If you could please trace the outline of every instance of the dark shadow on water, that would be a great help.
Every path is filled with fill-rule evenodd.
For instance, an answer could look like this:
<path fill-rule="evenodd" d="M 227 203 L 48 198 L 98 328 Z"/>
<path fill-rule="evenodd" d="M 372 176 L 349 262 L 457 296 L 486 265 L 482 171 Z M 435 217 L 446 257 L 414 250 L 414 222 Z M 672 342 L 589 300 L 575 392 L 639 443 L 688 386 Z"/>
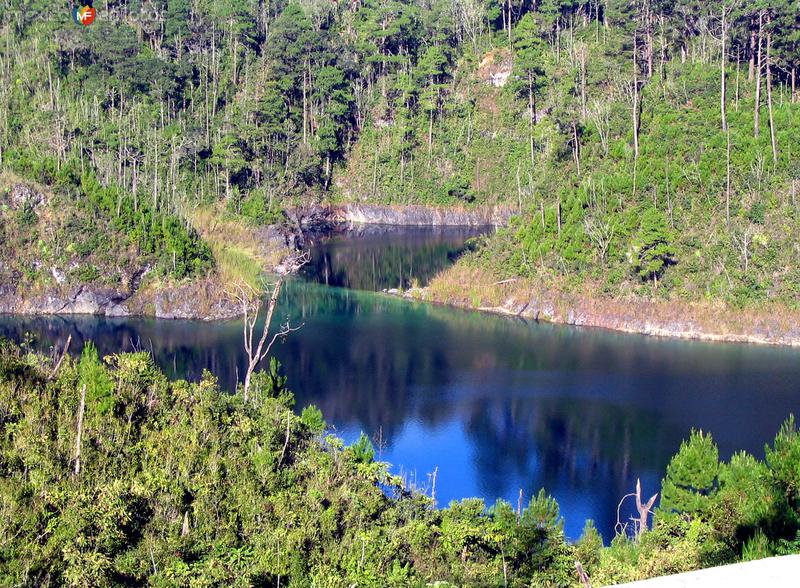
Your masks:
<path fill-rule="evenodd" d="M 425 285 L 433 276 L 452 263 L 463 250 L 466 240 L 489 232 L 492 227 L 400 227 L 384 225 L 349 225 L 342 228 L 310 236 L 315 245 L 311 247 L 311 260 L 300 272 L 306 278 L 326 285 L 361 290 L 377 291 L 390 288 L 406 288 Z"/>

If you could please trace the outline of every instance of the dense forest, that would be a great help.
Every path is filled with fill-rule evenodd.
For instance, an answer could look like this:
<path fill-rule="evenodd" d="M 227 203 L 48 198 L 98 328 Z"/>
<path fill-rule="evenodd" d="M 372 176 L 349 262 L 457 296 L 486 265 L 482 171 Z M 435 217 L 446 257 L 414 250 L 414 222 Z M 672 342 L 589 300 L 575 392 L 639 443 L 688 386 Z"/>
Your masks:
<path fill-rule="evenodd" d="M 170 281 L 200 276 L 223 263 L 226 275 L 253 274 L 245 255 L 203 238 L 215 218 L 250 226 L 285 222 L 284 211 L 312 203 L 357 200 L 466 206 L 504 205 L 518 214 L 511 226 L 481 245 L 471 260 L 498 277 L 523 276 L 567 289 L 588 288 L 597 293 L 724 301 L 739 306 L 774 300 L 794 308 L 798 299 L 798 106 L 797 71 L 800 64 L 800 17 L 791 2 L 650 0 L 593 2 L 465 0 L 263 1 L 98 1 L 96 22 L 86 28 L 75 24 L 62 3 L 2 0 L 0 56 L 0 193 L 9 193 L 17 179 L 37 182 L 55 193 L 45 213 L 29 203 L 3 209 L 1 232 L 19 256 L 7 256 L 4 272 L 32 284 L 52 282 L 54 265 L 71 280 L 110 282 L 131 279 L 120 259 Z"/>
<path fill-rule="evenodd" d="M 29 293 L 77 283 L 124 289 L 171 287 L 200 280 L 256 283 L 270 256 L 252 245 L 256 232 L 297 222 L 299 209 L 350 202 L 506 209 L 515 214 L 507 227 L 475 241 L 457 265 L 485 273 L 490 281 L 524 280 L 571 292 L 797 310 L 800 305 L 800 12 L 790 0 L 347 0 L 96 0 L 97 19 L 88 27 L 74 23 L 67 1 L 0 0 L 0 295 L 11 286 Z M 27 345 L 2 341 L 0 353 L 0 584 L 30 586 L 285 586 L 579 586 L 576 560 L 595 586 L 800 550 L 800 434 L 790 417 L 760 460 L 742 452 L 723 462 L 710 435 L 693 432 L 665 471 L 658 508 L 603 540 L 590 520 L 578 541 L 566 540 L 557 503 L 543 491 L 523 504 L 466 499 L 438 510 L 432 497 L 391 475 L 366 436 L 349 446 L 330 433 L 318 408 L 296 408 L 276 361 L 249 381 L 249 392 L 224 393 L 212 373 L 198 382 L 168 381 L 147 352 L 100 357 L 89 344 L 79 358 L 42 356 Z"/>
<path fill-rule="evenodd" d="M 276 361 L 254 376 L 247 401 L 241 385 L 235 394 L 223 392 L 213 374 L 207 372 L 200 382 L 168 381 L 146 351 L 101 357 L 89 342 L 78 358 L 39 355 L 23 344 L 0 341 L 0 513 L 0 584 L 19 586 L 354 586 L 581 586 L 575 561 L 595 586 L 800 550 L 800 431 L 789 417 L 760 461 L 742 452 L 723 462 L 710 435 L 694 431 L 670 462 L 662 482 L 660 506 L 642 522 L 624 520 L 607 547 L 590 520 L 577 542 L 566 541 L 557 502 L 542 491 L 522 504 L 499 501 L 488 508 L 481 499 L 466 499 L 437 510 L 433 498 L 390 474 L 365 435 L 348 447 L 328 431 L 322 413 L 313 406 L 298 408 Z"/>

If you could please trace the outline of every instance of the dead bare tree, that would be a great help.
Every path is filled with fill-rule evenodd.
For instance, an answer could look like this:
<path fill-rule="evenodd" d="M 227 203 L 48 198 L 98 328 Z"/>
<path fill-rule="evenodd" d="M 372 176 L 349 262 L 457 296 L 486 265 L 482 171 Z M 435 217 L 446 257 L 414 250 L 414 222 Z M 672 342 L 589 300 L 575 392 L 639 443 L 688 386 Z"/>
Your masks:
<path fill-rule="evenodd" d="M 748 223 L 740 229 L 734 229 L 730 235 L 732 243 L 738 250 L 742 259 L 742 268 L 745 275 L 748 273 L 751 254 L 750 248 L 751 248 L 753 237 L 755 232 L 752 224 Z"/>
<path fill-rule="evenodd" d="M 608 101 L 594 100 L 588 110 L 588 118 L 594 123 L 600 139 L 604 155 L 608 155 L 609 151 L 610 117 L 610 109 Z"/>
<path fill-rule="evenodd" d="M 283 262 L 282 271 L 271 288 L 271 292 L 267 304 L 265 321 L 259 338 L 256 342 L 255 337 L 263 299 L 253 287 L 244 283 L 237 284 L 234 296 L 241 305 L 243 313 L 243 334 L 244 348 L 248 358 L 248 365 L 245 376 L 243 393 L 245 402 L 249 401 L 249 395 L 252 376 L 263 359 L 269 355 L 273 345 L 277 340 L 302 327 L 302 325 L 293 328 L 288 320 L 280 325 L 279 329 L 273 333 L 268 343 L 271 325 L 282 287 L 287 276 L 296 272 L 311 258 L 307 253 L 292 256 Z"/>
<path fill-rule="evenodd" d="M 640 481 L 637 477 L 636 492 L 627 494 L 619 502 L 617 509 L 617 521 L 615 527 L 616 532 L 621 534 L 625 532 L 627 527 L 627 523 L 623 524 L 620 520 L 620 510 L 623 503 L 628 497 L 634 497 L 636 502 L 636 506 L 638 513 L 638 518 L 630 517 L 634 524 L 634 535 L 637 540 L 648 527 L 648 515 L 652 513 L 652 508 L 659 493 L 654 494 L 647 502 L 642 503 L 641 492 L 641 485 Z"/>
<path fill-rule="evenodd" d="M 62 364 L 64 359 L 67 354 L 72 338 L 71 333 L 67 339 L 63 347 L 61 354 L 59 358 L 54 365 L 53 369 L 49 377 L 51 380 L 55 378 Z"/>
<path fill-rule="evenodd" d="M 652 512 L 652 508 L 659 493 L 654 494 L 647 502 L 643 503 L 641 497 L 641 486 L 640 479 L 637 478 L 636 492 L 635 496 L 637 509 L 639 516 L 637 527 L 637 538 L 648 528 L 648 515 Z"/>
<path fill-rule="evenodd" d="M 579 581 L 584 588 L 591 588 L 590 580 L 588 575 L 585 571 L 581 563 L 577 559 L 575 562 L 575 566 Z"/>
<path fill-rule="evenodd" d="M 612 222 L 605 218 L 600 218 L 596 215 L 588 216 L 584 219 L 584 227 L 587 234 L 597 250 L 602 268 L 606 266 L 606 258 L 610 245 L 614 238 L 616 227 Z"/>
<path fill-rule="evenodd" d="M 81 394 L 77 418 L 77 429 L 74 462 L 74 468 L 73 473 L 75 477 L 80 476 L 81 464 L 81 453 L 82 437 L 84 414 L 85 410 L 86 390 L 87 386 L 83 383 Z"/>

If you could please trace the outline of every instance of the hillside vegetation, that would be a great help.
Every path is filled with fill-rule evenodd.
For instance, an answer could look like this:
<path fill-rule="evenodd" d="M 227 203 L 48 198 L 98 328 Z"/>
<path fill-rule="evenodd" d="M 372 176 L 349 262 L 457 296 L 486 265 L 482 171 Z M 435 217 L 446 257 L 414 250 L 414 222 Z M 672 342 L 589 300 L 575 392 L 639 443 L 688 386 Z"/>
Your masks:
<path fill-rule="evenodd" d="M 135 0 L 98 2 L 96 23 L 78 27 L 61 6 L 4 0 L 0 54 L 0 165 L 27 180 L 66 187 L 77 197 L 92 199 L 121 229 L 142 228 L 128 245 L 159 251 L 164 269 L 176 277 L 208 272 L 207 248 L 190 244 L 198 206 L 256 224 L 280 223 L 285 209 L 320 201 L 367 200 L 375 202 L 511 206 L 519 215 L 511 227 L 485 244 L 473 260 L 497 278 L 524 277 L 572 290 L 584 286 L 597 293 L 729 302 L 739 306 L 776 300 L 796 308 L 798 282 L 798 115 L 796 78 L 800 55 L 798 15 L 789 2 L 656 0 L 501 2 L 496 0 L 236 2 Z M 252 260 L 234 255 L 226 273 L 252 275 Z"/>
<path fill-rule="evenodd" d="M 0 584 L 19 586 L 404 586 L 580 586 L 574 562 L 579 560 L 594 586 L 797 551 L 800 545 L 800 434 L 792 418 L 784 424 L 762 462 L 743 452 L 722 463 L 712 437 L 694 432 L 668 466 L 651 530 L 628 523 L 606 548 L 591 521 L 577 542 L 566 542 L 557 503 L 543 491 L 519 506 L 501 500 L 487 509 L 482 499 L 467 499 L 436 510 L 432 499 L 389 474 L 387 464 L 374 461 L 374 449 L 366 435 L 350 446 L 327 432 L 322 413 L 311 405 L 294 414 L 293 397 L 275 361 L 251 381 L 250 400 L 245 402 L 241 386 L 234 395 L 221 391 L 214 376 L 207 372 L 200 382 L 168 381 L 147 353 L 114 354 L 101 359 L 90 342 L 77 360 L 66 357 L 62 363 L 32 352 L 28 348 L 0 340 L 0 546 Z"/>
<path fill-rule="evenodd" d="M 796 12 L 750 3 L 658 4 L 642 3 L 638 14 L 624 10 L 630 5 L 613 4 L 597 17 L 588 5 L 560 5 L 555 11 L 545 2 L 536 11 L 523 9 L 506 36 L 493 36 L 494 49 L 444 52 L 434 68 L 426 61 L 438 53 L 432 48 L 407 78 L 399 74 L 391 91 L 380 97 L 339 182 L 341 197 L 379 202 L 511 206 L 518 214 L 509 228 L 486 240 L 462 265 L 482 268 L 495 281 L 518 277 L 556 289 L 601 295 L 728 303 L 738 307 L 771 301 L 796 309 L 800 300 L 800 210 L 800 108 L 795 83 L 799 27 Z M 414 80 L 435 89 L 435 102 L 425 102 L 425 90 L 414 90 Z M 459 268 L 452 272 L 456 283 L 465 272 Z"/>

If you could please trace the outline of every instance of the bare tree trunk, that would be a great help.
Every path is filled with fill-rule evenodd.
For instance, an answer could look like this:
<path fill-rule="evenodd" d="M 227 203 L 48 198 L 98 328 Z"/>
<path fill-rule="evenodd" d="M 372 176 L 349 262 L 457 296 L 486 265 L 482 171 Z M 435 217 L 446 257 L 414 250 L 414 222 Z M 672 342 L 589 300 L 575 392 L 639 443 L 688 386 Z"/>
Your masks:
<path fill-rule="evenodd" d="M 430 167 L 432 156 L 432 136 L 433 114 L 433 110 L 430 110 L 429 113 L 428 139 L 428 151 L 429 167 Z"/>
<path fill-rule="evenodd" d="M 592 588 L 591 585 L 590 580 L 588 575 L 583 568 L 582 564 L 576 560 L 575 562 L 575 566 L 578 578 L 583 588 Z"/>
<path fill-rule="evenodd" d="M 735 109 L 738 113 L 739 109 L 740 87 L 740 58 L 739 51 L 737 49 L 736 74 L 735 99 Z"/>
<path fill-rule="evenodd" d="M 726 134 L 726 226 L 729 231 L 730 229 L 730 209 L 731 187 L 731 144 L 730 129 L 726 129 Z"/>
<path fill-rule="evenodd" d="M 761 80 L 762 60 L 761 47 L 763 16 L 763 12 L 759 12 L 758 41 L 756 75 L 756 87 L 754 113 L 754 136 L 758 138 L 760 129 L 759 120 L 759 116 L 761 93 Z"/>
<path fill-rule="evenodd" d="M 653 69 L 654 38 L 653 33 L 653 22 L 651 10 L 651 4 L 648 0 L 646 8 L 646 40 L 647 46 L 646 50 L 647 64 L 647 77 L 648 79 L 652 77 Z"/>
<path fill-rule="evenodd" d="M 252 348 L 253 333 L 258 316 L 258 307 L 251 323 L 248 323 L 247 311 L 245 307 L 244 325 L 245 333 L 245 346 L 248 356 L 248 364 L 244 384 L 244 399 L 246 403 L 249 398 L 249 391 L 252 376 L 257 366 L 264 357 L 263 346 L 266 340 L 273 315 L 279 297 L 284 278 L 280 277 L 274 286 L 272 292 L 268 305 L 266 318 L 261 337 L 255 350 Z"/>
<path fill-rule="evenodd" d="M 247 286 L 249 292 L 245 289 L 245 285 L 239 284 L 238 298 L 243 310 L 243 330 L 244 348 L 248 358 L 248 365 L 243 386 L 243 396 L 246 403 L 249 399 L 249 394 L 252 376 L 262 360 L 269 355 L 272 346 L 277 339 L 299 329 L 301 327 L 291 327 L 288 321 L 282 324 L 267 345 L 267 340 L 273 317 L 285 276 L 295 272 L 308 261 L 309 257 L 307 253 L 284 260 L 284 265 L 286 273 L 280 276 L 273 287 L 267 307 L 265 321 L 259 341 L 254 347 L 254 335 L 261 305 L 261 300 L 256 296 L 255 302 L 251 301 L 256 294 L 252 287 Z"/>
<path fill-rule="evenodd" d="M 535 101 L 535 97 L 533 89 L 533 74 L 529 70 L 528 74 L 529 90 L 529 113 L 530 117 L 529 128 L 529 141 L 530 153 L 531 169 L 533 169 L 535 165 L 534 152 L 534 142 L 533 127 L 536 123 Z"/>
<path fill-rule="evenodd" d="M 81 446 L 83 423 L 85 408 L 86 384 L 83 384 L 81 392 L 81 397 L 78 411 L 77 424 L 77 430 L 75 451 L 74 464 L 74 476 L 78 476 L 80 474 L 81 464 Z"/>
<path fill-rule="evenodd" d="M 778 156 L 774 123 L 772 103 L 771 82 L 771 67 L 770 63 L 771 41 L 771 32 L 767 32 L 766 66 L 767 96 L 771 144 L 773 160 L 773 164 L 777 164 L 777 158 Z"/>
<path fill-rule="evenodd" d="M 658 493 L 654 494 L 646 503 L 642 503 L 641 498 L 641 484 L 639 479 L 637 479 L 636 494 L 635 493 L 636 507 L 639 514 L 638 525 L 636 531 L 637 538 L 641 536 L 643 532 L 647 530 L 648 526 L 648 516 L 653 506 L 658 495 Z"/>
<path fill-rule="evenodd" d="M 636 51 L 636 38 L 634 35 L 634 41 L 632 61 L 633 71 L 633 106 L 632 110 L 633 128 L 634 150 L 635 161 L 638 160 L 639 154 L 639 142 L 638 138 L 639 124 L 639 117 L 638 113 L 639 107 L 638 82 L 637 74 Z"/>
<path fill-rule="evenodd" d="M 581 47 L 580 59 L 581 71 L 580 69 L 581 79 L 581 105 L 582 119 L 585 121 L 587 117 L 587 113 L 586 72 L 586 53 L 587 49 L 585 45 Z"/>
<path fill-rule="evenodd" d="M 721 38 L 722 47 L 721 47 L 720 70 L 720 76 L 721 92 L 720 97 L 721 119 L 722 130 L 727 132 L 726 105 L 726 64 L 727 60 L 726 47 L 727 30 L 726 17 L 726 7 L 723 3 L 722 9 Z"/>
<path fill-rule="evenodd" d="M 573 152 L 576 165 L 577 174 L 580 178 L 581 171 L 580 162 L 579 141 L 577 131 L 576 124 L 574 120 L 572 121 L 573 137 L 574 144 L 573 147 Z"/>
<path fill-rule="evenodd" d="M 54 379 L 56 376 L 64 359 L 67 354 L 71 341 L 71 333 L 67 339 L 63 347 L 62 352 L 50 375 L 50 379 Z"/>
<path fill-rule="evenodd" d="M 557 202 L 557 223 L 558 235 L 560 236 L 562 224 L 561 198 L 559 194 L 559 196 Z"/>
<path fill-rule="evenodd" d="M 277 466 L 280 468 L 284 458 L 286 450 L 287 450 L 290 438 L 290 434 L 291 430 L 290 428 L 291 422 L 291 409 L 287 413 L 286 431 L 285 436 L 285 440 Z"/>
<path fill-rule="evenodd" d="M 509 45 L 511 48 L 512 40 L 512 7 L 511 0 L 508 0 L 508 18 L 507 22 L 508 26 L 508 37 Z"/>

